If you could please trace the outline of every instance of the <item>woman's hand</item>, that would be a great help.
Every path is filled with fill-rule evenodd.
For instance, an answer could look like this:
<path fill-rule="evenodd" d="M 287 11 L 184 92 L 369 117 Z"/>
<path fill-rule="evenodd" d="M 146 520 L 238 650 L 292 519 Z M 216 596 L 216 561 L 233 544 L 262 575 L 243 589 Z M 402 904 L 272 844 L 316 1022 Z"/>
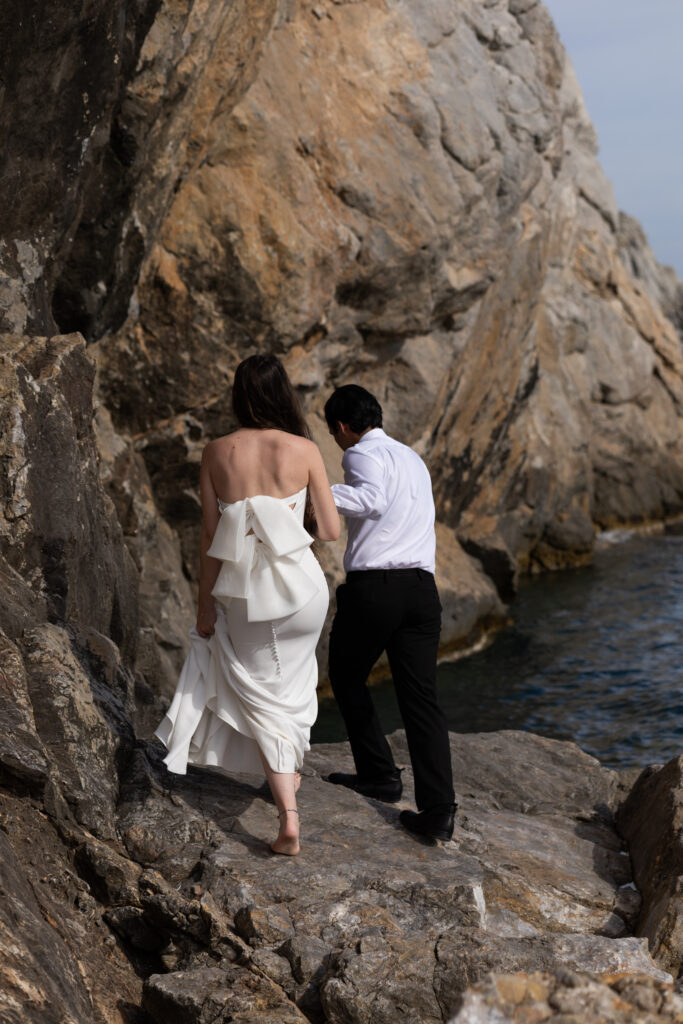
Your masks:
<path fill-rule="evenodd" d="M 201 637 L 206 639 L 214 634 L 217 615 L 215 605 L 212 599 L 211 602 L 199 607 L 196 626 L 196 630 Z"/>

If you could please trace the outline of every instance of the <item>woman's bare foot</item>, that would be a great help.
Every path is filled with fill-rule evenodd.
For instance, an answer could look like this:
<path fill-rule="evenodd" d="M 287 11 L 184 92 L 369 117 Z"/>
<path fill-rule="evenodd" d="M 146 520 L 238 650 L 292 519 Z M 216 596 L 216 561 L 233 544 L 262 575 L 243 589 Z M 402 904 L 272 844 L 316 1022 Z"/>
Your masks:
<path fill-rule="evenodd" d="M 299 827 L 298 812 L 293 809 L 286 809 L 279 813 L 280 824 L 279 833 L 277 838 L 270 848 L 273 853 L 294 856 L 300 852 L 299 835 Z"/>

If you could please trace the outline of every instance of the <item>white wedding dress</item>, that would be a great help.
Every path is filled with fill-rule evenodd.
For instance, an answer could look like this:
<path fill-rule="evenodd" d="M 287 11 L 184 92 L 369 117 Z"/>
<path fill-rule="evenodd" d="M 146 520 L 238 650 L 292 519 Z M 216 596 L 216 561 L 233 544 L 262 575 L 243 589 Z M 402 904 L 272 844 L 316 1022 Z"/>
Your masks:
<path fill-rule="evenodd" d="M 168 750 L 165 762 L 170 771 L 184 775 L 188 763 L 222 769 L 229 772 L 263 772 L 259 749 L 274 772 L 292 772 L 301 767 L 317 711 L 317 666 L 315 651 L 330 600 L 324 574 L 310 547 L 313 539 L 303 527 L 306 487 L 293 496 L 281 499 L 260 495 L 229 504 L 218 501 L 222 513 L 208 554 L 223 562 L 213 592 L 219 606 L 215 632 L 207 641 L 191 630 L 192 643 L 171 704 L 156 733 Z"/>

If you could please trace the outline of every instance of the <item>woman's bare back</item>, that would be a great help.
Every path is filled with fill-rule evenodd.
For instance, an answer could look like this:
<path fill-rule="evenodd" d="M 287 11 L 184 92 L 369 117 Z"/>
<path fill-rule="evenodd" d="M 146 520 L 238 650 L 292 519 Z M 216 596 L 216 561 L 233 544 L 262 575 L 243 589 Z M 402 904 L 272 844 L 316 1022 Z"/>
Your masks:
<path fill-rule="evenodd" d="M 308 485 L 312 443 L 304 438 L 275 429 L 240 429 L 233 433 L 217 439 L 208 445 L 206 453 L 212 485 L 218 498 L 229 503 L 258 495 L 267 495 L 278 498 L 285 498 L 295 494 Z"/>

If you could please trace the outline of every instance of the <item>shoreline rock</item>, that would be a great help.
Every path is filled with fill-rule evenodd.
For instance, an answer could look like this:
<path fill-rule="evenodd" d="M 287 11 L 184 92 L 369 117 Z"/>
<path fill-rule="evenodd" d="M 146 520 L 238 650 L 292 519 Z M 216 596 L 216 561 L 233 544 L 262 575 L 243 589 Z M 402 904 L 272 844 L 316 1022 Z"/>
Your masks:
<path fill-rule="evenodd" d="M 618 1024 L 644 1019 L 669 1024 L 680 1010 L 672 976 L 680 973 L 683 944 L 677 928 L 666 929 L 665 957 L 646 939 L 652 895 L 675 889 L 678 860 L 665 857 L 651 875 L 636 827 L 630 852 L 622 839 L 648 808 L 662 825 L 646 838 L 654 850 L 661 834 L 676 835 L 677 810 L 683 795 L 678 760 L 651 770 L 636 782 L 604 767 L 573 744 L 516 732 L 450 735 L 459 810 L 451 843 L 424 844 L 399 828 L 398 811 L 412 803 L 412 782 L 404 733 L 389 736 L 398 763 L 404 765 L 405 794 L 399 806 L 387 806 L 325 782 L 327 772 L 352 767 L 348 744 L 318 744 L 308 753 L 299 800 L 302 816 L 302 852 L 298 858 L 274 858 L 266 846 L 276 828 L 276 813 L 261 779 L 192 769 L 182 778 L 166 774 L 158 744 L 142 741 L 119 767 L 119 800 L 105 838 L 95 838 L 59 799 L 33 804 L 0 788 L 0 838 L 7 846 L 3 883 L 24 900 L 23 920 L 40 920 L 31 933 L 14 931 L 15 948 L 32 947 L 3 961 L 0 1006 L 10 1022 L 18 999 L 22 1022 L 43 1021 L 43 998 L 78 1024 L 134 1019 L 192 1024 L 239 1015 L 245 1021 L 311 1021 L 315 1024 L 392 1024 L 402 1013 L 418 1024 L 485 1020 L 494 1011 L 517 1023 L 545 1006 L 543 1020 L 578 1007 L 606 1007 Z M 78 961 L 81 979 L 66 1002 L 57 975 L 68 976 Z M 16 988 L 20 978 L 31 979 L 32 997 Z M 30 908 L 30 890 L 39 898 L 40 914 Z M 125 990 L 129 1010 L 113 1009 Z M 99 808 L 111 807 L 105 793 Z"/>
<path fill-rule="evenodd" d="M 644 770 L 635 783 L 627 799 L 620 808 L 617 820 L 619 830 L 629 844 L 635 880 L 642 894 L 643 906 L 636 933 L 646 937 L 655 960 L 663 969 L 672 971 L 676 975 L 680 969 L 683 946 L 683 757 L 679 757 L 662 766 L 652 766 Z"/>

